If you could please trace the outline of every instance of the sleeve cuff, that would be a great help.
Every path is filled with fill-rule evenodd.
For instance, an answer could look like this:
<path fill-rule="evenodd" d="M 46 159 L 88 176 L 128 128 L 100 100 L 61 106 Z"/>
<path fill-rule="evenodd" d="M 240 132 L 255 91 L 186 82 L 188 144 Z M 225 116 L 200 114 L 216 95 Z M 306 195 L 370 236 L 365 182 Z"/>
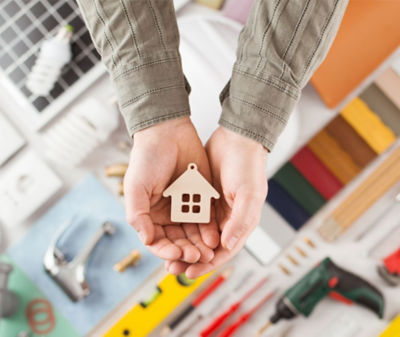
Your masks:
<path fill-rule="evenodd" d="M 235 66 L 231 80 L 224 89 L 221 94 L 220 98 L 222 106 L 222 113 L 219 122 L 220 125 L 230 130 L 252 139 L 262 144 L 271 152 L 279 136 L 286 125 L 291 112 L 299 98 L 300 90 L 290 85 L 275 77 L 264 78 L 250 73 Z"/>
<path fill-rule="evenodd" d="M 190 115 L 190 110 L 188 96 L 190 92 L 190 87 L 183 74 L 179 57 L 153 61 L 132 67 L 126 67 L 126 69 L 118 69 L 118 73 L 114 71 L 113 82 L 115 85 L 121 112 L 123 116 L 128 130 L 131 136 L 138 131 L 164 121 L 185 116 Z"/>

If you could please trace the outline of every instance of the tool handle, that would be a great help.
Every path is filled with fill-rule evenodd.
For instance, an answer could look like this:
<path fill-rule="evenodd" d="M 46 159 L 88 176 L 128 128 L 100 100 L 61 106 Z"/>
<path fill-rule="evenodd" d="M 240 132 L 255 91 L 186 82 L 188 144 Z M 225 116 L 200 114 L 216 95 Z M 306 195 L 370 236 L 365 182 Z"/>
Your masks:
<path fill-rule="evenodd" d="M 349 304 L 355 302 L 374 311 L 379 317 L 383 317 L 384 303 L 384 298 L 380 291 L 363 279 L 358 276 L 335 265 L 330 258 L 326 258 L 307 274 L 285 293 L 283 301 L 290 302 L 291 306 L 296 307 L 296 312 L 308 317 L 319 302 L 327 295 L 331 295 L 334 299 L 342 301 Z M 286 314 L 281 317 L 293 317 L 293 315 L 285 315 L 289 313 L 284 310 Z M 283 304 L 282 308 L 286 307 Z"/>
<path fill-rule="evenodd" d="M 225 277 L 222 275 L 221 275 L 211 283 L 193 302 L 192 305 L 195 307 L 199 306 L 208 296 L 212 293 L 225 281 Z"/>
<path fill-rule="evenodd" d="M 373 311 L 381 318 L 383 317 L 384 305 L 384 299 L 382 293 L 375 287 L 365 280 L 356 275 L 337 266 L 331 261 L 326 265 L 330 275 L 328 285 L 331 289 L 331 297 L 344 302 L 347 303 L 355 302 Z"/>
<path fill-rule="evenodd" d="M 250 313 L 246 313 L 246 314 L 241 315 L 234 323 L 229 326 L 218 335 L 218 337 L 228 337 L 233 336 L 234 333 L 248 320 L 251 315 Z"/>
<path fill-rule="evenodd" d="M 180 313 L 169 325 L 170 329 L 172 330 L 176 328 L 180 323 L 181 322 L 192 312 L 194 308 L 193 306 L 189 306 Z"/>
<path fill-rule="evenodd" d="M 216 330 L 234 313 L 238 310 L 241 304 L 240 302 L 236 302 L 227 310 L 220 315 L 208 326 L 203 330 L 200 332 L 200 336 L 203 337 L 208 337 Z"/>

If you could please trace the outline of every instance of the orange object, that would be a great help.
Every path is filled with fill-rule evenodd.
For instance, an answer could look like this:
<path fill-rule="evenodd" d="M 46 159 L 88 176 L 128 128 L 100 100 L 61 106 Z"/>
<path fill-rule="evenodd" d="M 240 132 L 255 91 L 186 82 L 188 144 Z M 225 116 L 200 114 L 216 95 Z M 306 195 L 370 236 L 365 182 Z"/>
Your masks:
<path fill-rule="evenodd" d="M 400 46 L 400 1 L 368 0 L 350 0 L 338 33 L 326 58 L 311 79 L 312 84 L 325 102 L 327 106 L 333 108 L 339 103 L 352 91 L 391 54 Z"/>
<path fill-rule="evenodd" d="M 333 137 L 329 135 L 326 130 L 322 130 L 310 140 L 307 146 L 343 185 L 345 185 L 351 181 L 361 170 L 361 169 L 354 161 L 347 152 L 344 151 Z"/>
<path fill-rule="evenodd" d="M 341 111 L 341 116 L 351 125 L 376 153 L 381 154 L 396 141 L 396 136 L 390 128 L 383 123 L 379 116 L 372 111 L 360 98 L 356 97 Z"/>

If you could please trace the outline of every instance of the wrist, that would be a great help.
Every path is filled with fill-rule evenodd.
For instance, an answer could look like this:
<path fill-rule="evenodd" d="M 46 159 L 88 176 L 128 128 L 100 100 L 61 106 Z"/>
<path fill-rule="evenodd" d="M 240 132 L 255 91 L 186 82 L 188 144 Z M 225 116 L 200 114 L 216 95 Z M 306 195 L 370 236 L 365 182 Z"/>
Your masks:
<path fill-rule="evenodd" d="M 173 136 L 179 135 L 180 131 L 188 127 L 192 127 L 192 123 L 189 116 L 186 116 L 178 118 L 164 121 L 141 130 L 137 132 L 133 135 L 133 142 L 139 142 L 144 139 L 148 141 L 153 138 L 160 138 L 165 140 L 169 139 Z"/>
<path fill-rule="evenodd" d="M 262 143 L 257 142 L 257 141 L 246 136 L 228 129 L 223 126 L 218 126 L 217 132 L 221 133 L 228 143 L 235 147 L 240 147 L 245 149 L 257 155 L 262 156 L 266 158 L 269 151 Z"/>

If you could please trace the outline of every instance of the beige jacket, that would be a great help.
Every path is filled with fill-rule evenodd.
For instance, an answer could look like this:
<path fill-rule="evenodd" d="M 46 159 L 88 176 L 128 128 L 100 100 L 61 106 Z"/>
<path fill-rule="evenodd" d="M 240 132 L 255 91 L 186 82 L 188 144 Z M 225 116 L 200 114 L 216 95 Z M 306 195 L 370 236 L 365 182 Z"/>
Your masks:
<path fill-rule="evenodd" d="M 240 34 L 236 60 L 230 80 L 221 94 L 222 113 L 219 122 L 222 126 L 258 141 L 271 150 L 286 124 L 290 114 L 300 95 L 302 89 L 324 58 L 335 36 L 349 0 L 255 0 L 247 23 Z M 109 71 L 117 91 L 120 107 L 131 135 L 137 131 L 160 122 L 191 114 L 188 99 L 190 87 L 183 75 L 179 50 L 179 34 L 172 0 L 77 0 L 95 45 Z"/>

